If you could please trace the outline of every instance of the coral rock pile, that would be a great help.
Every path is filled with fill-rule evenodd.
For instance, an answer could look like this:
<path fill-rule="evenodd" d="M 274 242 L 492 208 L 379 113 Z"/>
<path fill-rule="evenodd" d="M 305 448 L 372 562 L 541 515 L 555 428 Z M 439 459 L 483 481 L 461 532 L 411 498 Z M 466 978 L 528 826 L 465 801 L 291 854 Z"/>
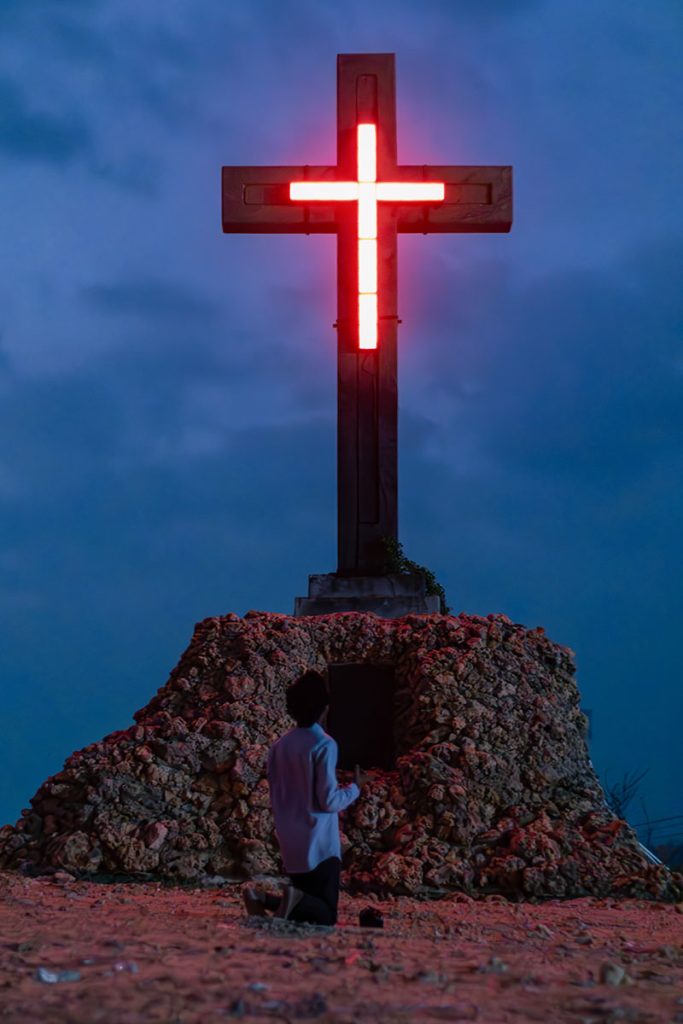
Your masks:
<path fill-rule="evenodd" d="M 345 883 L 354 890 L 405 893 L 458 889 L 538 897 L 617 895 L 681 899 L 680 877 L 647 863 L 629 826 L 609 812 L 588 756 L 571 651 L 548 640 L 541 629 L 528 630 L 503 616 L 408 616 L 390 621 L 365 612 L 298 618 L 265 613 L 205 619 L 165 686 L 134 718 L 135 724 L 73 754 L 59 773 L 42 784 L 17 826 L 0 829 L 0 865 L 29 869 L 52 866 L 85 875 L 97 872 L 147 874 L 176 879 L 279 873 L 280 868 L 264 768 L 269 745 L 292 724 L 285 711 L 285 689 L 304 670 L 342 662 L 394 665 L 396 684 L 393 706 L 386 709 L 393 721 L 396 761 L 393 770 L 373 770 L 360 798 L 342 817 Z"/>

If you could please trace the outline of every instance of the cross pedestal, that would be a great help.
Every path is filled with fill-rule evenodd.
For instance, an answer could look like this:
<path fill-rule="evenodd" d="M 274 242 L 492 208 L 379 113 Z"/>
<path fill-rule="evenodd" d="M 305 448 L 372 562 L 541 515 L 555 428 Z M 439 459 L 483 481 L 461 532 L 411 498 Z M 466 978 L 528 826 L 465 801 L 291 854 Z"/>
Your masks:
<path fill-rule="evenodd" d="M 415 593 L 415 582 L 409 577 L 385 577 L 384 539 L 398 539 L 397 434 L 397 232 L 508 232 L 512 219 L 512 180 L 510 167 L 398 165 L 397 158 L 394 54 L 347 54 L 337 56 L 337 166 L 231 167 L 222 168 L 222 211 L 224 232 L 276 233 L 336 233 L 338 260 L 338 444 L 338 566 L 335 575 L 311 577 L 309 599 L 297 599 L 297 614 L 315 614 L 322 600 L 336 605 L 325 610 L 344 610 L 347 606 L 371 611 L 378 602 L 394 617 L 406 610 L 437 611 Z"/>
<path fill-rule="evenodd" d="M 327 614 L 338 611 L 370 611 L 386 618 L 395 618 L 409 613 L 420 614 L 440 613 L 440 598 L 426 593 L 424 578 L 418 574 L 378 574 L 371 576 L 345 576 L 330 573 L 309 576 L 308 596 L 295 598 L 294 616 Z"/>

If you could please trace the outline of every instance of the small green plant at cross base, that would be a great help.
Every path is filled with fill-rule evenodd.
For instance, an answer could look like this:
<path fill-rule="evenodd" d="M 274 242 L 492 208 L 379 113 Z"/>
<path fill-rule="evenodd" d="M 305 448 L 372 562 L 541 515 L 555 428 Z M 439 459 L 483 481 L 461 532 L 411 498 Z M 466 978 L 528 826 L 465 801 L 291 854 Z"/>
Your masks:
<path fill-rule="evenodd" d="M 438 595 L 440 602 L 440 614 L 450 614 L 450 609 L 447 604 L 444 587 L 438 582 L 434 573 L 425 567 L 407 558 L 404 553 L 402 544 L 396 538 L 388 537 L 382 537 L 382 543 L 388 572 L 400 574 L 420 574 L 424 578 L 426 593 L 430 595 Z"/>

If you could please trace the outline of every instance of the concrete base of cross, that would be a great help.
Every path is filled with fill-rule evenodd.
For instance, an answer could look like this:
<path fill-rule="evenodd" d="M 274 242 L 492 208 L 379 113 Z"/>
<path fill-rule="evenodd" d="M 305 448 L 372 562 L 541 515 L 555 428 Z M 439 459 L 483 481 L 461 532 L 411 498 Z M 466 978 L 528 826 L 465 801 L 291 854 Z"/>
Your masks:
<path fill-rule="evenodd" d="M 295 597 L 294 613 L 296 617 L 351 611 L 373 612 L 383 618 L 396 618 L 409 614 L 437 614 L 441 611 L 439 595 L 427 594 L 424 577 L 420 574 L 391 574 L 379 576 L 342 576 L 331 573 L 309 575 L 308 597 Z"/>

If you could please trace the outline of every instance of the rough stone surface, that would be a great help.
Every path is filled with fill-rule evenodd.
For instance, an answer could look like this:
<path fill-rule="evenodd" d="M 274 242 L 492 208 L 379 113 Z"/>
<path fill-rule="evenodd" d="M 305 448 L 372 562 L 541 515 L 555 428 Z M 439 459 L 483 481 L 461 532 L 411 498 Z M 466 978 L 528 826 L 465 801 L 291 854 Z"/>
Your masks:
<path fill-rule="evenodd" d="M 359 662 L 395 665 L 396 695 L 392 709 L 397 757 L 395 771 L 373 771 L 360 799 L 342 817 L 345 881 L 351 890 L 414 894 L 458 890 L 528 897 L 625 896 L 681 900 L 681 877 L 646 862 L 631 828 L 608 810 L 588 756 L 571 651 L 548 640 L 542 629 L 528 630 L 503 616 L 412 616 L 391 620 L 360 612 L 303 618 L 264 613 L 207 619 L 196 627 L 192 642 L 166 684 L 134 718 L 135 724 L 71 755 L 62 770 L 42 785 L 18 824 L 0 829 L 0 866 L 31 869 L 52 866 L 81 876 L 103 871 L 191 880 L 207 875 L 279 874 L 280 867 L 269 807 L 265 767 L 268 746 L 292 724 L 285 711 L 285 689 L 304 669 Z"/>

